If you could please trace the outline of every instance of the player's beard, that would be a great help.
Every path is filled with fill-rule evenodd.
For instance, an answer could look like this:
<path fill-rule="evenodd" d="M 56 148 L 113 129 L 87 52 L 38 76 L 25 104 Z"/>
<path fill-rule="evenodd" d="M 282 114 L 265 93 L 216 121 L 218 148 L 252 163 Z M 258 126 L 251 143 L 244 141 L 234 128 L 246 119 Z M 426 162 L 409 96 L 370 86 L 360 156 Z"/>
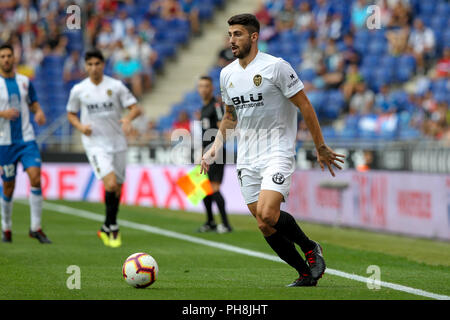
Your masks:
<path fill-rule="evenodd" d="M 12 72 L 13 70 L 13 64 L 4 64 L 0 66 L 0 70 L 1 69 L 3 73 L 8 74 Z"/>
<path fill-rule="evenodd" d="M 249 55 L 251 48 L 252 45 L 250 39 L 247 43 L 240 48 L 239 49 L 239 53 L 234 55 L 236 58 L 241 59 L 242 59 Z"/>

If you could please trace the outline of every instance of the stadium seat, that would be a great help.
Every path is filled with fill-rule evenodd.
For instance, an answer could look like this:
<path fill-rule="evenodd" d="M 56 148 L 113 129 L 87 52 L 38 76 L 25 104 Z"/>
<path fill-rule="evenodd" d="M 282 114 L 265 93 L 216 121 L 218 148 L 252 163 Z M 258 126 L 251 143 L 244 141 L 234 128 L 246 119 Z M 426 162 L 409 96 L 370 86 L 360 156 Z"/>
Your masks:
<path fill-rule="evenodd" d="M 382 56 L 382 55 L 386 53 L 387 49 L 387 45 L 386 41 L 382 40 L 374 40 L 374 41 L 369 43 L 368 48 L 368 53 L 372 55 Z"/>
<path fill-rule="evenodd" d="M 199 16 L 200 20 L 211 20 L 211 19 L 213 15 L 213 10 L 214 10 L 212 5 L 206 3 L 199 6 Z"/>
<path fill-rule="evenodd" d="M 325 100 L 324 97 L 324 92 L 320 90 L 315 90 L 313 91 L 309 91 L 308 93 L 308 97 L 310 101 L 316 112 L 316 113 L 320 113 L 324 105 Z"/>
<path fill-rule="evenodd" d="M 366 67 L 369 68 L 374 69 L 379 66 L 380 60 L 380 56 L 375 54 L 371 54 L 364 57 L 362 63 L 362 67 Z"/>
<path fill-rule="evenodd" d="M 326 140 L 332 139 L 336 139 L 338 136 L 335 130 L 332 126 L 326 126 L 322 127 L 322 132 L 325 139 Z"/>
<path fill-rule="evenodd" d="M 420 13 L 425 15 L 429 15 L 430 16 L 434 14 L 435 5 L 436 1 L 421 1 L 420 4 Z"/>
<path fill-rule="evenodd" d="M 314 69 L 304 69 L 299 72 L 299 76 L 302 81 L 306 81 L 311 82 L 315 79 L 317 75 Z"/>

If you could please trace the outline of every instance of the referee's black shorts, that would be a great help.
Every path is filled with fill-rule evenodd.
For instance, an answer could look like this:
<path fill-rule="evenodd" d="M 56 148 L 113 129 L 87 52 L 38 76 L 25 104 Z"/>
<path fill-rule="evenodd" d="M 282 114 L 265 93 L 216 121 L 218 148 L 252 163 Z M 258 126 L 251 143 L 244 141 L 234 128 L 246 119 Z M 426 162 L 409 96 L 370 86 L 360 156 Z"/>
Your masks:
<path fill-rule="evenodd" d="M 221 183 L 223 178 L 224 172 L 224 164 L 220 164 L 214 163 L 210 165 L 208 172 L 208 176 L 210 181 L 212 182 L 216 182 Z"/>

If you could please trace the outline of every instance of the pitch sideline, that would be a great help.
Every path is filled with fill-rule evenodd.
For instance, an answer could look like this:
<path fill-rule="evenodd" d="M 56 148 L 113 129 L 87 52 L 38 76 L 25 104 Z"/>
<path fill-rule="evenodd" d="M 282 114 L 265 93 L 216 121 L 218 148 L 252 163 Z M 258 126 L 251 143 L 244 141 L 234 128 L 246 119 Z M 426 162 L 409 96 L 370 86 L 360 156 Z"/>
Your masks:
<path fill-rule="evenodd" d="M 279 257 L 272 255 L 214 241 L 207 240 L 160 228 L 120 219 L 117 220 L 121 226 L 156 234 L 203 245 L 258 258 L 285 263 Z M 97 221 L 104 222 L 104 216 L 92 212 L 63 205 L 44 202 L 43 207 L 49 210 Z M 450 300 L 450 296 L 432 293 L 423 290 L 405 286 L 383 281 L 375 283 L 383 287 L 412 294 L 439 300 Z M 372 280 L 365 277 L 329 268 L 327 268 L 325 273 L 365 283 Z M 29 205 L 27 201 L 16 201 L 26 205 Z"/>

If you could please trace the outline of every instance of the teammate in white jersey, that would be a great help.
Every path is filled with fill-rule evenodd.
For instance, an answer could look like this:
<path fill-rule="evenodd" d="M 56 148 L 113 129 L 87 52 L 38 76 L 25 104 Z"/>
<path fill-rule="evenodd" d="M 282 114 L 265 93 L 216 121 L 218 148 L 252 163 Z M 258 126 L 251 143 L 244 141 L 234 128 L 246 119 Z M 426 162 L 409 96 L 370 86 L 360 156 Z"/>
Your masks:
<path fill-rule="evenodd" d="M 97 178 L 103 181 L 105 192 L 106 218 L 104 223 L 97 234 L 106 246 L 117 247 L 121 246 L 121 238 L 117 221 L 122 186 L 125 180 L 127 143 L 125 136 L 131 129 L 131 121 L 141 114 L 141 110 L 138 106 L 136 99 L 125 85 L 120 81 L 104 75 L 104 58 L 100 50 L 94 49 L 85 53 L 85 67 L 89 76 L 72 88 L 67 106 L 68 118 L 69 122 L 82 133 L 82 142 L 88 159 L 94 171 Z M 130 110 L 125 116 L 121 116 L 124 109 Z M 80 119 L 77 112 L 81 112 Z"/>
<path fill-rule="evenodd" d="M 301 111 L 313 138 L 317 151 L 319 163 L 323 171 L 325 164 L 334 177 L 333 165 L 341 170 L 336 161 L 342 162 L 343 155 L 336 154 L 325 144 L 316 114 L 303 89 L 303 84 L 291 66 L 284 60 L 258 51 L 259 23 L 255 16 L 250 14 L 239 14 L 228 19 L 229 29 L 229 36 L 232 52 L 237 59 L 221 70 L 220 81 L 223 101 L 227 107 L 213 146 L 204 155 L 202 161 L 202 171 L 206 172 L 231 130 L 237 130 L 238 146 L 237 168 L 242 194 L 250 211 L 256 219 L 259 227 L 269 245 L 281 258 L 298 271 L 300 277 L 288 286 L 315 286 L 325 270 L 325 263 L 320 245 L 307 237 L 290 214 L 280 210 L 281 203 L 286 200 L 289 192 L 291 176 L 295 168 L 294 156 L 297 127 L 297 107 Z M 308 265 L 303 259 L 294 244 L 298 244 L 305 255 Z"/>
<path fill-rule="evenodd" d="M 14 56 L 13 47 L 8 44 L 0 45 L 0 172 L 3 182 L 3 189 L 1 203 L 2 227 L 2 242 L 12 242 L 12 210 L 13 204 L 12 199 L 15 186 L 15 180 L 17 165 L 20 161 L 29 178 L 31 187 L 30 192 L 31 225 L 29 236 L 37 239 L 42 243 L 52 243 L 41 229 L 42 208 L 43 196 L 42 198 L 40 173 L 41 161 L 40 153 L 36 143 L 33 128 L 30 122 L 30 110 L 34 115 L 34 120 L 39 125 L 43 125 L 46 121 L 45 116 L 37 100 L 36 92 L 30 80 L 25 76 L 15 73 L 14 66 Z"/>

